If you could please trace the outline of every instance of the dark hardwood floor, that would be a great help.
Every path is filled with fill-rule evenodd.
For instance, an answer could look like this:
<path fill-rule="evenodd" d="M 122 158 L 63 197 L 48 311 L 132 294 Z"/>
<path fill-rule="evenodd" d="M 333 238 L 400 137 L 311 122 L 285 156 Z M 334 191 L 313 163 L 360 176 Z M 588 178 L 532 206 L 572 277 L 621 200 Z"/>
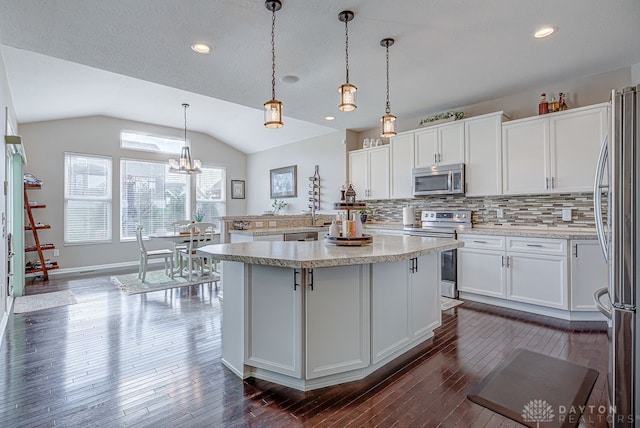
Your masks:
<path fill-rule="evenodd" d="M 606 426 L 605 416 L 598 407 L 607 405 L 606 390 L 607 351 L 605 323 L 572 323 L 469 302 L 443 313 L 443 326 L 437 330 L 432 344 L 394 369 L 384 369 L 361 381 L 305 393 L 252 378 L 243 382 L 221 364 L 220 305 L 215 289 L 205 286 L 127 296 L 110 282 L 110 275 L 53 277 L 46 286 L 38 282 L 28 288 L 28 294 L 71 289 L 78 304 L 12 316 L 0 352 L 0 427 L 37 427 L 41 426 L 88 427 L 150 426 L 163 427 L 281 427 L 285 426 L 360 427 L 388 426 L 405 427 L 514 427 L 520 425 L 467 400 L 467 393 L 515 348 L 526 348 L 597 369 L 600 375 L 588 403 L 583 426 Z"/>

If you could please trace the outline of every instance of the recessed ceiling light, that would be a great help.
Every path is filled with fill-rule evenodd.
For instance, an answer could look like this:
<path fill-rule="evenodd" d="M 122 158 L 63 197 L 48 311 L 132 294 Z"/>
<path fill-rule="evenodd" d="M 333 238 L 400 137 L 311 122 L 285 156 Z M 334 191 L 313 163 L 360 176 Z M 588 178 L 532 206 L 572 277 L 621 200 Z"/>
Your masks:
<path fill-rule="evenodd" d="M 557 28 L 552 26 L 544 26 L 539 29 L 534 33 L 534 37 L 537 38 L 544 38 L 549 36 L 553 34 L 557 31 Z"/>
<path fill-rule="evenodd" d="M 206 54 L 210 53 L 211 49 L 212 49 L 210 45 L 209 45 L 205 43 L 199 42 L 191 45 L 191 49 L 197 53 L 204 54 Z"/>
<path fill-rule="evenodd" d="M 299 77 L 294 75 L 286 75 L 282 77 L 281 80 L 284 83 L 289 83 L 291 84 L 296 83 L 299 81 Z"/>
<path fill-rule="evenodd" d="M 325 120 L 330 121 L 334 120 L 336 118 L 333 116 L 327 116 L 326 115 Z"/>

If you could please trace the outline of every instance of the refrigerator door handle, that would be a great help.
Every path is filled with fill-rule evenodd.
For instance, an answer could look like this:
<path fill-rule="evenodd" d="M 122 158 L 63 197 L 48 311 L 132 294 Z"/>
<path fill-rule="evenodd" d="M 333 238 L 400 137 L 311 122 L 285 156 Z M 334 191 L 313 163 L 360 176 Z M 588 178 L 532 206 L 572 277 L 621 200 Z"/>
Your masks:
<path fill-rule="evenodd" d="M 607 286 L 603 288 L 599 289 L 594 293 L 594 300 L 598 310 L 600 312 L 604 315 L 609 319 L 613 318 L 612 317 L 612 311 L 610 303 L 609 307 L 605 306 L 601 301 L 601 297 L 605 295 L 609 296 L 609 291 Z M 609 299 L 610 302 L 610 296 Z"/>
<path fill-rule="evenodd" d="M 604 229 L 604 224 L 602 208 L 602 189 L 608 187 L 601 184 L 604 176 L 604 172 L 608 156 L 608 134 L 604 140 L 601 149 L 597 166 L 594 187 L 594 209 L 596 229 L 598 240 L 605 259 L 607 262 L 609 260 L 608 253 L 608 244 Z"/>

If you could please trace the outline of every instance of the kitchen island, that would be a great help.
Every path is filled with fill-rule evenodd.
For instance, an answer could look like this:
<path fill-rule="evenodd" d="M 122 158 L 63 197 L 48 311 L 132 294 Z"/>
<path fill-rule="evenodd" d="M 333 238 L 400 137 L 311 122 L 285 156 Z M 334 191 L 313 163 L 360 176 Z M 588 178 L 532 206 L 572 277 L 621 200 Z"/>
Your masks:
<path fill-rule="evenodd" d="M 255 377 L 305 391 L 360 379 L 433 337 L 433 330 L 441 324 L 439 252 L 463 246 L 459 241 L 408 236 L 375 236 L 373 244 L 357 247 L 339 247 L 321 241 L 301 242 L 249 242 L 206 246 L 198 251 L 222 261 L 222 281 L 224 292 L 222 334 L 222 362 L 241 378 Z"/>

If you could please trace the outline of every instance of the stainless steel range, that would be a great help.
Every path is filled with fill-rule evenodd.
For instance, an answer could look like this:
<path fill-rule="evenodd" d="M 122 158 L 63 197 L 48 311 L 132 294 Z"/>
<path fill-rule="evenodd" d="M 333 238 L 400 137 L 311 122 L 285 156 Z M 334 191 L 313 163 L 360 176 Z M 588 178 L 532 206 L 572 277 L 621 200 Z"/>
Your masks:
<path fill-rule="evenodd" d="M 421 216 L 421 227 L 404 227 L 404 234 L 408 235 L 436 238 L 457 239 L 457 232 L 472 227 L 471 218 L 471 211 L 422 211 Z M 441 253 L 441 294 L 447 297 L 454 298 L 458 298 L 457 281 L 457 250 L 450 250 Z"/>

